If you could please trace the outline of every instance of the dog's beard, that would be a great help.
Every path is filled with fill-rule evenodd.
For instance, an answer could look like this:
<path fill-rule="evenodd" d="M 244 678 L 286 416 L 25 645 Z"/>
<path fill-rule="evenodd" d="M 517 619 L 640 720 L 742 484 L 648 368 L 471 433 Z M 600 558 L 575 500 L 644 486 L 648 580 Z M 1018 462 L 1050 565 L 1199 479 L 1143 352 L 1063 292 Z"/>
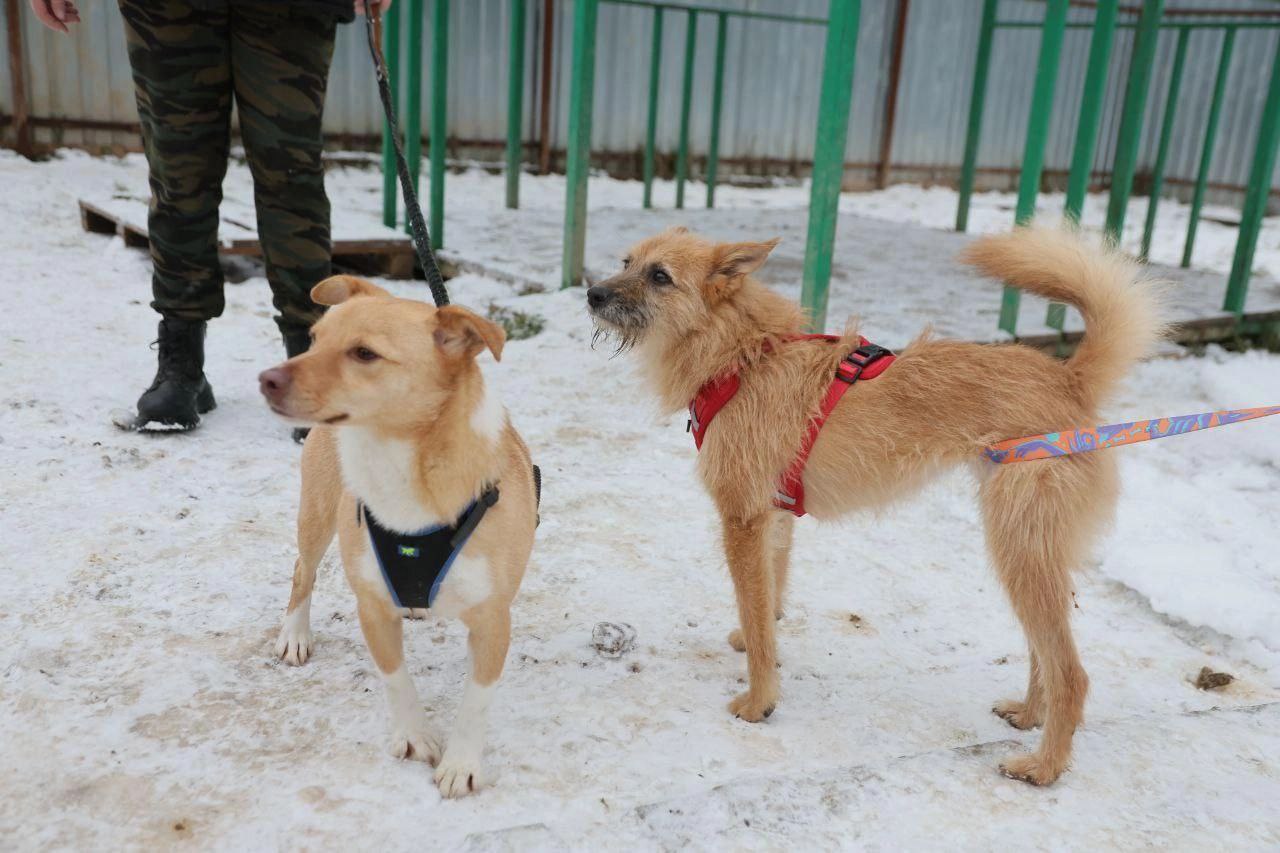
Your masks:
<path fill-rule="evenodd" d="M 613 347 L 614 351 L 611 358 L 616 357 L 632 349 L 639 342 L 640 336 L 638 330 L 627 330 L 612 326 L 601 325 L 597 320 L 592 337 L 591 346 L 593 350 L 601 343 Z"/>

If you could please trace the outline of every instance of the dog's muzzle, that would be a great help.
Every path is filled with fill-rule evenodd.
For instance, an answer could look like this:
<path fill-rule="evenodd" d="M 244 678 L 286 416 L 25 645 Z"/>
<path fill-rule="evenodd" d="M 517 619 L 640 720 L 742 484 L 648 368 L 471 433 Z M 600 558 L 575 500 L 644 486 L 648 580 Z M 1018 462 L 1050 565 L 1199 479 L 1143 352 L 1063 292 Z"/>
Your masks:
<path fill-rule="evenodd" d="M 587 289 L 587 300 L 589 308 L 593 313 L 603 308 L 607 305 L 614 299 L 615 293 L 612 289 L 598 285 L 593 285 Z"/>

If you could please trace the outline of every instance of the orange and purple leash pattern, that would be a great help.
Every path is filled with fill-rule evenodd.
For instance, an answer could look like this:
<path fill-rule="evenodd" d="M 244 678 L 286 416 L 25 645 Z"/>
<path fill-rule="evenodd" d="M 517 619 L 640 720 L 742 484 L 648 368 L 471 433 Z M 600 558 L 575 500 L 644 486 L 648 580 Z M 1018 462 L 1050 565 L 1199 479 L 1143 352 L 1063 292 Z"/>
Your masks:
<path fill-rule="evenodd" d="M 1086 427 L 1005 440 L 989 446 L 983 452 L 986 458 L 998 464 L 1039 460 L 1147 441 L 1279 414 L 1280 405 L 1254 408 L 1228 410 L 1092 427 Z"/>

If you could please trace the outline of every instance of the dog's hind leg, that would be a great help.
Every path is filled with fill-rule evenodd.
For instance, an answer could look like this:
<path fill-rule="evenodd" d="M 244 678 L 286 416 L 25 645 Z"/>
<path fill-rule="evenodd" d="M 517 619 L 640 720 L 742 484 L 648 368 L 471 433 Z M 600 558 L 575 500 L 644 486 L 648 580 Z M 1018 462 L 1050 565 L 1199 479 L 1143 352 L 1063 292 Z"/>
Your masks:
<path fill-rule="evenodd" d="M 290 665 L 303 665 L 312 653 L 313 641 L 310 625 L 310 605 L 317 569 L 335 534 L 338 508 L 342 493 L 342 486 L 336 460 L 322 445 L 333 440 L 325 430 L 314 430 L 305 445 L 300 507 L 297 522 L 297 541 L 299 555 L 295 563 L 291 592 L 285 616 L 275 646 L 276 655 Z"/>
<path fill-rule="evenodd" d="M 1088 680 L 1077 653 L 1070 626 L 1073 592 L 1071 570 L 1078 566 L 1100 522 L 1111 513 L 1116 493 L 1113 460 L 1100 457 L 1044 461 L 1000 468 L 981 485 L 981 497 L 988 544 L 997 571 L 1027 635 L 1039 675 L 1044 711 L 1044 734 L 1037 752 L 1011 758 L 1001 766 L 1007 776 L 1039 785 L 1052 783 L 1069 764 L 1074 731 L 1082 720 Z M 1028 703 L 1034 698 L 1034 685 Z"/>
<path fill-rule="evenodd" d="M 443 796 L 452 798 L 465 795 L 478 789 L 482 784 L 482 760 L 486 736 L 488 709 L 502 672 L 510 641 L 510 614 L 506 604 L 489 601 L 463 613 L 462 618 L 469 629 L 468 654 L 470 670 L 454 725 L 443 756 L 435 773 L 435 780 Z"/>
<path fill-rule="evenodd" d="M 772 566 L 774 606 L 775 618 L 781 620 L 784 614 L 784 601 L 788 578 L 794 527 L 794 516 L 785 512 L 777 512 L 769 528 L 768 558 Z M 740 652 L 746 651 L 746 645 L 741 628 L 735 628 L 729 634 L 728 641 L 731 647 Z"/>
<path fill-rule="evenodd" d="M 993 712 L 1014 727 L 1025 730 L 1043 725 L 1045 709 L 1043 681 L 1036 652 L 1031 648 L 1029 655 L 1029 671 L 1027 692 L 1024 700 L 1000 700 L 992 708 Z"/>
<path fill-rule="evenodd" d="M 735 716 L 750 722 L 757 722 L 769 716 L 775 708 L 779 693 L 776 654 L 774 584 L 774 567 L 770 547 L 769 528 L 772 522 L 769 513 L 763 513 L 745 521 L 722 517 L 725 551 L 737 598 L 743 643 L 748 658 L 749 690 L 730 702 L 729 709 Z"/>

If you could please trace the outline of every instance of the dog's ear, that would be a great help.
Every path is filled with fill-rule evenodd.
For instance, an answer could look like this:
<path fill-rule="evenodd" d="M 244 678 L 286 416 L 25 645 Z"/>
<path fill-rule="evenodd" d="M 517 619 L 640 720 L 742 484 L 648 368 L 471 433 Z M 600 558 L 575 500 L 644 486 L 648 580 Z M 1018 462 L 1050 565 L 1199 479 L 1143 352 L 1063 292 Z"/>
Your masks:
<path fill-rule="evenodd" d="M 473 357 L 487 347 L 499 362 L 506 338 L 503 327 L 460 306 L 448 305 L 437 310 L 435 315 L 437 324 L 434 334 L 435 343 L 446 353 L 455 357 L 463 356 Z"/>
<path fill-rule="evenodd" d="M 328 278 L 313 287 L 310 294 L 313 301 L 318 304 L 328 306 L 338 305 L 356 296 L 375 296 L 390 297 L 389 292 L 367 280 L 347 275 L 336 275 Z"/>
<path fill-rule="evenodd" d="M 708 304 L 713 305 L 726 298 L 738 289 L 744 277 L 762 266 L 772 249 L 780 242 L 779 237 L 769 241 L 719 244 L 714 247 L 712 257 L 712 271 L 706 280 L 704 287 L 704 296 Z"/>
<path fill-rule="evenodd" d="M 762 266 L 771 252 L 780 243 L 780 237 L 768 241 L 719 244 L 715 248 L 714 264 L 715 274 L 731 279 L 750 274 Z"/>

